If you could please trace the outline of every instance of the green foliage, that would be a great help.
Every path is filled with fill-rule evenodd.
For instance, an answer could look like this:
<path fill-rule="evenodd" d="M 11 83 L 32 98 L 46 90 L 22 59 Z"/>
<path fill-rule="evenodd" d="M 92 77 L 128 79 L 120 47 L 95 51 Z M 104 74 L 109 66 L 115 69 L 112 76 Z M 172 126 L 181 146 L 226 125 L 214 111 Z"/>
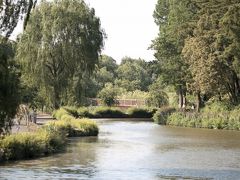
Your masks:
<path fill-rule="evenodd" d="M 147 105 L 151 107 L 155 107 L 160 108 L 160 107 L 169 105 L 169 103 L 168 98 L 169 100 L 167 93 L 164 92 L 162 87 L 160 83 L 159 85 L 159 82 L 157 82 L 153 83 L 153 84 L 149 86 L 149 95 L 147 99 L 146 98 Z"/>
<path fill-rule="evenodd" d="M 208 102 L 204 108 L 203 107 L 202 112 L 210 113 L 214 113 L 223 112 L 230 111 L 233 107 L 229 102 L 223 101 L 219 102 L 221 101 L 217 101 L 210 103 Z"/>
<path fill-rule="evenodd" d="M 81 101 L 81 89 L 83 76 L 86 76 L 92 73 L 98 63 L 98 57 L 103 46 L 103 42 L 104 34 L 100 24 L 100 20 L 95 15 L 95 11 L 87 6 L 84 1 L 72 0 L 56 0 L 54 1 L 42 1 L 33 11 L 29 20 L 28 25 L 22 36 L 18 45 L 17 57 L 22 66 L 23 74 L 23 79 L 33 86 L 47 93 L 45 96 L 50 96 L 49 103 L 54 109 L 58 109 L 60 105 L 69 103 L 74 104 L 79 104 Z"/>
<path fill-rule="evenodd" d="M 54 131 L 46 128 L 44 129 L 37 130 L 39 131 L 35 133 L 25 133 L 15 134 L 4 137 L 4 139 L 0 140 L 0 149 L 2 153 L 2 156 L 0 156 L 0 161 L 12 160 L 27 159 L 41 156 L 52 153 L 57 152 L 63 149 L 65 144 L 66 140 L 64 135 L 57 131 Z"/>
<path fill-rule="evenodd" d="M 118 95 L 118 98 L 121 99 L 135 99 L 144 100 L 148 98 L 149 94 L 150 93 L 138 90 L 133 91 L 123 92 L 122 94 Z"/>
<path fill-rule="evenodd" d="M 74 107 L 70 108 L 73 110 L 69 111 L 68 111 L 64 109 L 69 109 L 69 107 L 65 107 L 60 109 L 55 112 L 55 117 L 60 117 L 56 119 L 59 119 L 67 121 L 68 121 L 70 117 L 70 121 L 74 115 L 75 118 L 80 118 L 84 117 L 89 118 L 152 118 L 154 113 L 158 110 L 157 109 L 151 108 L 130 108 L 126 111 L 116 107 L 108 107 L 100 106 L 98 107 L 92 107 L 86 108 L 88 107 L 72 108 Z"/>
<path fill-rule="evenodd" d="M 0 9 L 1 13 L 0 18 L 0 30 L 1 34 L 3 33 L 6 37 L 10 37 L 10 36 L 14 30 L 18 23 L 20 19 L 22 19 L 24 16 L 25 14 L 24 27 L 25 27 L 29 18 L 30 13 L 32 9 L 35 5 L 37 1 L 38 0 L 25 0 L 7 1 L 3 1 L 1 0 L 0 3 Z"/>
<path fill-rule="evenodd" d="M 92 136 L 97 136 L 99 131 L 97 124 L 95 122 L 88 119 L 77 119 L 72 116 L 65 110 L 62 108 L 57 110 L 55 114 L 59 120 L 49 122 L 43 126 L 33 133 L 23 133 L 15 134 L 7 136 L 0 140 L 0 162 L 3 161 L 13 160 L 26 159 L 43 156 L 52 153 L 62 151 L 66 144 L 66 137 Z"/>
<path fill-rule="evenodd" d="M 158 124 L 165 125 L 167 124 L 168 117 L 177 110 L 174 108 L 167 107 L 163 107 L 161 108 L 154 114 L 153 118 L 154 122 Z"/>
<path fill-rule="evenodd" d="M 132 91 L 137 90 L 146 91 L 151 82 L 151 78 L 150 75 L 146 69 L 147 63 L 143 60 L 139 59 L 139 60 L 128 58 L 130 57 L 127 57 L 123 58 L 121 63 L 117 70 L 118 79 L 115 82 L 116 85 L 125 89 L 128 91 Z"/>
<path fill-rule="evenodd" d="M 69 115 L 66 114 L 61 117 L 61 120 L 50 122 L 46 124 L 44 128 L 50 129 L 54 129 L 56 131 L 63 132 L 69 137 L 89 136 L 97 136 L 98 134 L 98 127 L 96 123 L 95 122 L 88 119 L 76 119 L 73 117 Z"/>
<path fill-rule="evenodd" d="M 85 107 L 81 107 L 77 109 L 78 117 L 81 118 L 87 118 L 85 117 L 91 118 L 95 116 L 91 113 L 89 108 Z"/>
<path fill-rule="evenodd" d="M 103 104 L 103 105 L 112 106 L 116 104 L 117 104 L 117 99 L 116 101 L 117 95 L 117 89 L 111 84 L 106 84 L 104 88 L 99 92 L 98 96 L 101 100 Z"/>
<path fill-rule="evenodd" d="M 60 118 L 64 115 L 69 113 L 63 108 L 59 108 L 61 109 L 54 111 L 53 117 L 57 119 L 62 119 Z"/>
<path fill-rule="evenodd" d="M 140 108 L 130 108 L 127 110 L 127 114 L 129 118 L 152 118 L 154 113 L 156 112 L 156 109 L 148 109 L 144 108 L 146 109 Z"/>
<path fill-rule="evenodd" d="M 119 109 L 118 108 L 100 107 L 96 107 L 93 111 L 92 113 L 95 118 L 123 118 L 127 117 L 125 113 Z"/>
<path fill-rule="evenodd" d="M 167 117 L 167 121 L 165 121 L 165 124 L 173 126 L 189 127 L 198 128 L 220 129 L 233 130 L 240 130 L 240 116 L 239 109 L 238 109 L 230 111 L 214 112 L 191 113 L 187 112 L 183 113 L 184 112 L 176 112 Z"/>
<path fill-rule="evenodd" d="M 17 108 L 20 102 L 20 98 L 19 97 L 20 93 L 19 78 L 19 74 L 17 66 L 14 60 L 14 56 L 15 52 L 14 48 L 15 44 L 0 36 L 0 135 L 3 133 L 8 133 L 12 125 L 12 120 L 14 117 L 16 113 Z"/>
<path fill-rule="evenodd" d="M 155 51 L 155 56 L 159 63 L 161 75 L 162 80 L 165 84 L 174 86 L 176 91 L 179 95 L 179 107 L 183 108 L 184 102 L 183 100 L 186 93 L 186 80 L 190 80 L 192 78 L 188 74 L 188 66 L 182 59 L 181 53 L 184 46 L 185 39 L 192 34 L 193 29 L 194 25 L 192 23 L 196 16 L 196 9 L 195 4 L 188 0 L 158 0 L 154 13 L 154 18 L 156 23 L 159 27 L 159 33 L 157 38 L 153 42 L 152 47 Z"/>

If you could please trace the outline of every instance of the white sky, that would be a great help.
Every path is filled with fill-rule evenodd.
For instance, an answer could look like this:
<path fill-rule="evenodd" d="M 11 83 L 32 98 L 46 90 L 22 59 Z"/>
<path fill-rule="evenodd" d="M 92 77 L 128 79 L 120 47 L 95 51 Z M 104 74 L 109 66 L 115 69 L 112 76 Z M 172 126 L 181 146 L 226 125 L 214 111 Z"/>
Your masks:
<path fill-rule="evenodd" d="M 105 31 L 107 35 L 107 39 L 105 41 L 105 47 L 102 53 L 112 57 L 119 63 L 123 57 L 127 56 L 138 59 L 139 58 L 145 59 L 147 61 L 153 60 L 154 58 L 152 50 L 148 50 L 152 40 L 157 36 L 158 32 L 158 27 L 154 24 L 153 13 L 157 0 L 85 0 L 86 3 L 91 7 L 95 9 L 96 14 L 101 20 L 102 27 Z M 18 26 L 13 34 L 14 38 L 22 29 L 22 24 Z"/>
<path fill-rule="evenodd" d="M 85 2 L 95 9 L 97 15 L 101 20 L 102 25 L 108 37 L 105 41 L 105 48 L 103 53 L 114 58 L 119 63 L 124 56 L 128 56 L 134 58 L 141 58 L 149 61 L 154 59 L 153 51 L 147 50 L 150 45 L 152 40 L 156 37 L 158 32 L 158 28 L 155 24 L 152 16 L 157 0 L 85 0 Z"/>

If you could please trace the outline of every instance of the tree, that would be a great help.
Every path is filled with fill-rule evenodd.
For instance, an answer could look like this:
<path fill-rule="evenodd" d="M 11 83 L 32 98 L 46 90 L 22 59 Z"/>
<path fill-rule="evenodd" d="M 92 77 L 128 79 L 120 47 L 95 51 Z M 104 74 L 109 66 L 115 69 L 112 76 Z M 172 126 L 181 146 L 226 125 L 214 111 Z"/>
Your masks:
<path fill-rule="evenodd" d="M 112 84 L 108 83 L 107 83 L 103 89 L 99 92 L 98 96 L 101 100 L 103 104 L 108 106 L 112 106 L 116 104 L 117 104 L 117 94 L 118 94 L 117 90 Z"/>
<path fill-rule="evenodd" d="M 223 1 L 219 2 L 211 0 L 213 1 L 205 1 L 196 4 L 200 7 L 198 14 L 199 18 L 195 27 L 193 36 L 186 39 L 186 42 L 182 52 L 186 62 L 189 66 L 189 71 L 193 79 L 189 84 L 197 96 L 197 110 L 199 110 L 199 106 L 202 104 L 201 99 L 201 94 L 209 94 L 212 96 L 218 96 L 220 100 L 223 95 L 228 94 L 232 102 L 236 105 L 239 101 L 240 93 L 239 68 L 240 60 L 239 62 L 240 56 L 239 52 L 240 50 L 240 22 L 238 17 L 240 16 L 240 1 Z"/>
<path fill-rule="evenodd" d="M 18 45 L 17 54 L 18 59 L 22 66 L 24 79 L 39 88 L 44 89 L 52 99 L 50 101 L 53 108 L 57 109 L 60 105 L 67 104 L 66 100 L 73 102 L 79 103 L 80 98 L 83 75 L 92 73 L 98 61 L 99 55 L 103 46 L 104 33 L 101 27 L 99 18 L 96 17 L 94 9 L 90 9 L 83 1 L 73 0 L 56 0 L 52 2 L 47 2 L 43 1 L 40 5 L 35 8 L 32 13 L 25 31 L 21 37 L 21 39 Z"/>
<path fill-rule="evenodd" d="M 24 17 L 25 17 L 24 24 L 24 28 L 26 27 L 28 20 L 30 16 L 31 11 L 35 6 L 37 2 L 37 0 L 14 0 L 16 1 L 10 0 L 1 0 L 0 3 L 0 35 L 4 35 L 8 38 L 10 36 L 17 25 L 20 19 L 21 19 Z"/>
<path fill-rule="evenodd" d="M 139 90 L 146 91 L 151 82 L 151 78 L 146 69 L 147 65 L 147 64 L 144 60 L 138 59 L 138 60 L 127 57 L 126 57 L 122 59 L 122 61 L 117 70 L 117 74 L 118 78 L 114 83 L 120 87 L 122 87 L 129 91 Z"/>
<path fill-rule="evenodd" d="M 19 104 L 19 73 L 16 65 L 14 60 L 15 48 L 14 49 L 15 44 L 14 43 L 7 40 L 6 38 L 0 37 L 0 134 L 4 133 L 8 133 L 13 123 L 12 119 L 13 119 L 16 113 L 17 108 Z"/>
<path fill-rule="evenodd" d="M 169 104 L 168 99 L 168 95 L 164 92 L 163 88 L 159 82 L 157 80 L 156 82 L 149 86 L 149 95 L 147 99 L 146 100 L 148 106 L 157 107 L 159 108 L 163 106 L 167 106 Z"/>
<path fill-rule="evenodd" d="M 159 65 L 161 69 L 161 75 L 166 84 L 174 86 L 179 97 L 179 108 L 185 108 L 186 104 L 186 92 L 187 94 L 186 80 L 192 78 L 188 76 L 188 69 L 187 65 L 183 60 L 181 53 L 184 46 L 184 42 L 187 37 L 192 34 L 194 26 L 193 20 L 196 18 L 197 8 L 194 3 L 191 2 L 191 0 L 158 0 L 154 13 L 155 22 L 159 27 L 159 34 L 157 38 L 153 42 L 151 48 L 155 50 L 155 58 L 159 61 Z"/>

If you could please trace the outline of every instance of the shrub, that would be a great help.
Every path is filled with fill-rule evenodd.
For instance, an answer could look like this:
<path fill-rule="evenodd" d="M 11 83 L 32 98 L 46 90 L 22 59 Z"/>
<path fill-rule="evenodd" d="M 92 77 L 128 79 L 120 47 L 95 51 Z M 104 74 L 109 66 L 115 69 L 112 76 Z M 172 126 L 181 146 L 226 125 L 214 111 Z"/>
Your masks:
<path fill-rule="evenodd" d="M 152 118 L 155 111 L 154 109 L 137 108 L 129 108 L 127 111 L 128 117 L 133 118 Z"/>
<path fill-rule="evenodd" d="M 54 112 L 53 116 L 57 119 L 61 119 L 62 116 L 66 114 L 70 114 L 63 108 L 62 108 L 58 109 L 58 110 Z"/>
<path fill-rule="evenodd" d="M 117 104 L 117 99 L 116 101 L 117 96 L 117 92 L 116 88 L 112 85 L 113 84 L 107 83 L 103 89 L 99 92 L 98 96 L 101 100 L 103 104 L 103 105 L 110 106 L 114 106 L 112 105 Z"/>
<path fill-rule="evenodd" d="M 81 107 L 77 109 L 78 114 L 78 118 L 90 118 L 94 117 L 92 113 L 90 113 L 90 110 L 86 107 Z"/>
<path fill-rule="evenodd" d="M 69 114 L 73 116 L 73 117 L 78 118 L 79 116 L 77 108 L 73 107 L 68 107 L 70 106 L 66 107 L 63 107 L 65 111 L 66 110 L 68 113 Z"/>
<path fill-rule="evenodd" d="M 208 112 L 209 113 L 213 113 L 226 112 L 231 110 L 232 108 L 232 107 L 229 103 L 225 102 L 224 102 L 214 101 L 216 102 L 207 103 L 205 107 L 204 107 L 202 111 L 206 113 Z"/>
<path fill-rule="evenodd" d="M 41 156 L 62 150 L 66 141 L 65 137 L 63 135 L 56 131 L 52 131 L 45 129 L 41 129 L 36 133 L 23 133 L 6 136 L 5 138 L 0 141 L 0 147 L 2 154 L 2 158 L 0 158 L 2 161 L 7 160 L 12 160 L 27 159 Z"/>
<path fill-rule="evenodd" d="M 240 114 L 238 109 L 234 109 L 236 110 L 229 111 L 225 111 L 216 113 L 212 112 L 213 113 L 207 112 L 196 113 L 182 112 L 176 112 L 167 117 L 164 121 L 165 124 L 174 126 L 193 127 L 201 128 L 218 129 L 239 130 L 240 128 Z"/>
<path fill-rule="evenodd" d="M 52 122 L 47 123 L 44 128 L 50 129 L 54 129 L 54 130 L 62 133 L 69 137 L 90 136 L 94 136 L 98 135 L 98 127 L 96 123 L 95 122 L 88 119 L 78 119 L 72 118 L 70 115 L 69 117 L 65 116 L 67 118 L 58 121 Z"/>
<path fill-rule="evenodd" d="M 154 114 L 153 118 L 155 123 L 156 122 L 157 124 L 166 125 L 168 117 L 169 116 L 174 112 L 176 111 L 175 108 L 165 107 L 164 107 L 160 109 Z"/>
<path fill-rule="evenodd" d="M 7 136 L 0 140 L 0 161 L 11 160 L 25 159 L 42 156 L 46 154 L 53 153 L 62 150 L 66 142 L 66 137 L 87 136 L 94 136 L 98 135 L 98 127 L 95 122 L 88 119 L 77 119 L 70 115 L 72 111 L 64 110 L 66 109 L 61 108 L 54 113 L 55 117 L 59 119 L 58 121 L 52 121 L 46 124 L 33 133 L 23 133 L 15 134 Z"/>
<path fill-rule="evenodd" d="M 117 108 L 103 107 L 99 107 L 95 108 L 92 114 L 93 114 L 93 117 L 98 118 L 123 118 L 128 116 L 124 113 L 124 112 Z"/>

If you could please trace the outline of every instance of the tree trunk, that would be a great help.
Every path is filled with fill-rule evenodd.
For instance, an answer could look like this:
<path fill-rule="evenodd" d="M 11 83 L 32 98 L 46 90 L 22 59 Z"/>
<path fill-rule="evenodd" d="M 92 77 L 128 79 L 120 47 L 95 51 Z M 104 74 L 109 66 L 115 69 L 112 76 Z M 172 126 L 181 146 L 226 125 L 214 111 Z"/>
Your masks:
<path fill-rule="evenodd" d="M 60 107 L 60 97 L 59 90 L 58 86 L 54 86 L 54 103 L 53 101 L 54 105 L 54 109 L 59 109 Z"/>
<path fill-rule="evenodd" d="M 182 85 L 181 87 L 180 85 L 178 94 L 179 98 L 178 99 L 179 109 L 182 109 L 183 105 L 183 94 Z"/>
<path fill-rule="evenodd" d="M 187 101 L 186 96 L 186 91 L 183 91 L 183 98 L 182 109 L 185 110 L 186 108 Z"/>
<path fill-rule="evenodd" d="M 199 112 L 200 110 L 201 104 L 202 104 L 201 100 L 201 96 L 199 91 L 198 90 L 197 95 L 196 100 L 197 98 L 196 103 L 196 112 Z"/>

